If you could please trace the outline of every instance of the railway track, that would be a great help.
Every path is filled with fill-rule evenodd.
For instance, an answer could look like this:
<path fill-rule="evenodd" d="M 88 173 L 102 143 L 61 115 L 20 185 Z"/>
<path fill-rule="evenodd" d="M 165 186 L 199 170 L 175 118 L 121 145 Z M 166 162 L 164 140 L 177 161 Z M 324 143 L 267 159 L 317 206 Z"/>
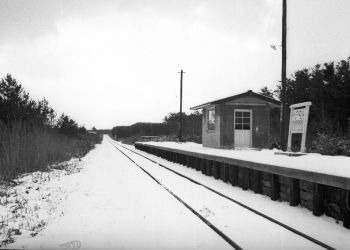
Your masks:
<path fill-rule="evenodd" d="M 109 139 L 110 144 L 112 145 L 120 152 L 131 161 L 151 178 L 168 192 L 194 214 L 206 224 L 221 237 L 227 242 L 235 249 L 244 249 L 237 244 L 237 243 L 224 233 L 220 229 L 214 225 L 208 220 L 177 195 L 170 189 L 163 184 L 153 175 L 143 167 L 138 164 L 132 157 L 131 155 L 137 155 L 169 171 L 178 176 L 202 187 L 219 196 L 224 198 L 253 213 L 297 235 L 325 249 L 336 249 L 310 236 L 303 233 L 298 230 L 287 225 L 264 214 L 244 204 L 221 193 L 211 188 L 206 185 L 188 177 L 146 156 L 139 153 L 116 142 L 111 139 Z"/>

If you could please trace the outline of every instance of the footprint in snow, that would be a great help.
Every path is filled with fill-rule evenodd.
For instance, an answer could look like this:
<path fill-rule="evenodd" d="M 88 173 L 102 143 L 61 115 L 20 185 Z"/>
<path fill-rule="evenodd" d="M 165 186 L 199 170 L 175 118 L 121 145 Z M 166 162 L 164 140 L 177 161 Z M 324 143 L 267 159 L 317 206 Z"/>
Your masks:
<path fill-rule="evenodd" d="M 79 249 L 81 246 L 81 242 L 77 240 L 73 240 L 75 241 L 68 242 L 61 245 L 60 244 L 60 248 L 65 249 Z"/>
<path fill-rule="evenodd" d="M 205 218 L 216 215 L 207 208 L 202 208 L 204 209 L 199 210 L 199 214 L 200 212 Z"/>

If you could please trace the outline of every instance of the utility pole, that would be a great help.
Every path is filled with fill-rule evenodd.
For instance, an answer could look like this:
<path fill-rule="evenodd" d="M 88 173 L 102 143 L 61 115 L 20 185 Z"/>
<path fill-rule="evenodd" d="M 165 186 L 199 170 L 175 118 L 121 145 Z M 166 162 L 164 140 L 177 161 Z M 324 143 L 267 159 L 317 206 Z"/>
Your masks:
<path fill-rule="evenodd" d="M 282 23 L 282 90 L 281 97 L 282 101 L 281 108 L 281 119 L 280 117 L 281 125 L 281 146 L 283 151 L 286 151 L 286 70 L 287 48 L 287 17 L 287 0 L 283 0 L 283 4 Z"/>
<path fill-rule="evenodd" d="M 179 123 L 179 142 L 183 141 L 182 140 L 182 85 L 183 77 L 183 73 L 186 73 L 182 70 L 179 72 L 177 73 L 180 73 L 180 106 Z"/>

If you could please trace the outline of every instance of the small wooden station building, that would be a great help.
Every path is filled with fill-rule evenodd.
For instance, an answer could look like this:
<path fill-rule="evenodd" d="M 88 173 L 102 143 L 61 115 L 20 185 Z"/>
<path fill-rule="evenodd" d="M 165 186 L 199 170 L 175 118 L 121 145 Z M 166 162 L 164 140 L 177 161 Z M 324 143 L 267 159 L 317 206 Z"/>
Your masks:
<path fill-rule="evenodd" d="M 249 91 L 236 95 L 202 104 L 191 108 L 191 110 L 197 110 L 202 109 L 203 116 L 202 121 L 202 142 L 204 147 L 219 148 L 262 148 L 267 147 L 270 137 L 270 112 L 271 108 L 280 107 L 281 103 L 274 99 L 254 92 L 250 90 Z"/>

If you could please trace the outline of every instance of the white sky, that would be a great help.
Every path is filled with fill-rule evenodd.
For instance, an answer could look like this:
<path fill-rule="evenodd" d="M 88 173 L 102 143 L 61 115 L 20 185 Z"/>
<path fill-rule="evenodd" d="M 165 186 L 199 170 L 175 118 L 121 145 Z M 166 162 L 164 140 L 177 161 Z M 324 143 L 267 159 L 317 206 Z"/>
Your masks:
<path fill-rule="evenodd" d="M 160 122 L 170 112 L 179 112 L 180 70 L 184 70 L 184 87 L 183 111 L 190 113 L 189 108 L 211 100 L 236 94 L 249 90 L 258 91 L 265 86 L 274 89 L 281 78 L 281 50 L 271 50 L 270 44 L 281 44 L 281 32 L 282 0 L 117 0 L 113 1 L 71 0 L 29 1 L 0 0 L 0 78 L 9 73 L 21 83 L 33 99 L 46 98 L 59 115 L 63 112 L 88 128 L 95 126 L 99 129 L 122 125 L 130 125 L 136 122 Z M 316 63 L 345 60 L 350 54 L 350 0 L 288 0 L 288 67 L 288 76 L 298 69 L 313 67 Z"/>

